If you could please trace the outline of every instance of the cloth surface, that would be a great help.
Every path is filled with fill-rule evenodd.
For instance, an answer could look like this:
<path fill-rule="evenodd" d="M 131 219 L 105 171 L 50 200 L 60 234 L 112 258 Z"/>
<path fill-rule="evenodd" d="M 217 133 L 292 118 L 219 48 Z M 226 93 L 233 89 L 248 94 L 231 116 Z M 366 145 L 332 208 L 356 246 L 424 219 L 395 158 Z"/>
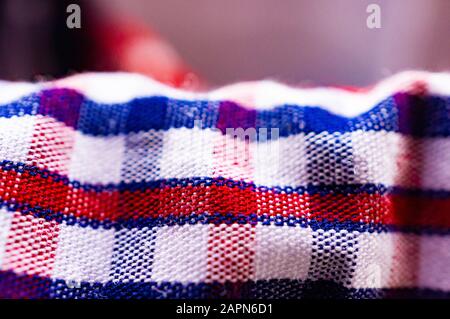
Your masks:
<path fill-rule="evenodd" d="M 450 297 L 450 74 L 409 72 L 389 78 L 369 89 L 315 88 L 293 88 L 270 81 L 241 83 L 204 93 L 193 93 L 171 88 L 139 75 L 121 73 L 83 74 L 48 83 L 0 83 L 0 298 L 353 298 Z"/>

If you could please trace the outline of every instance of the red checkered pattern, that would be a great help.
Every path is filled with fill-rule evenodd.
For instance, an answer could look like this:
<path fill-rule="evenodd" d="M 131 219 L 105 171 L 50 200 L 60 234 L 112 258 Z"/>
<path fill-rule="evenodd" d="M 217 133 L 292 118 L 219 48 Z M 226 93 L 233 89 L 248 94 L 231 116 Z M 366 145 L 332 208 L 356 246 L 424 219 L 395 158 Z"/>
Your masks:
<path fill-rule="evenodd" d="M 450 78 L 449 74 L 412 72 L 392 77 L 367 90 L 348 90 L 336 88 L 293 88 L 269 81 L 238 84 L 205 93 L 196 93 L 175 89 L 141 76 L 123 73 L 78 75 L 53 82 L 36 84 L 0 83 L 0 298 L 310 298 L 369 298 L 450 296 Z"/>

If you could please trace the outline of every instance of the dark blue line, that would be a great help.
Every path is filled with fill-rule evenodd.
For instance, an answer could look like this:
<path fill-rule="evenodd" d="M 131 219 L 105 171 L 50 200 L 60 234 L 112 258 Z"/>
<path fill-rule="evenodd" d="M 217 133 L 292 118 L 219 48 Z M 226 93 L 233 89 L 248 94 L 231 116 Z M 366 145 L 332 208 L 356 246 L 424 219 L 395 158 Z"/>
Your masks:
<path fill-rule="evenodd" d="M 384 298 L 388 299 L 403 298 L 450 298 L 450 292 L 423 288 L 405 288 L 363 289 L 349 288 L 331 280 L 317 280 L 275 279 L 238 282 L 185 283 L 175 282 L 121 282 L 91 283 L 87 282 L 71 283 L 61 279 L 54 279 L 33 275 L 17 274 L 11 271 L 0 271 L 0 298 L 15 299 L 161 299 L 350 299 L 377 299 Z"/>

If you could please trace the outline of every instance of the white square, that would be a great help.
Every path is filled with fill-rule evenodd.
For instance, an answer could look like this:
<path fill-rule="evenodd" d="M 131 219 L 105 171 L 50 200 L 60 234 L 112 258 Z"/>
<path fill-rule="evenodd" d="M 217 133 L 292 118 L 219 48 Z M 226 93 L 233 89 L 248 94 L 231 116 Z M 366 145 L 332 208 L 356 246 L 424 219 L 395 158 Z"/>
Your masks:
<path fill-rule="evenodd" d="M 196 127 L 191 129 L 183 128 L 170 130 L 165 132 L 163 140 L 163 148 L 161 162 L 160 173 L 162 178 L 179 178 L 202 177 L 212 177 L 212 166 L 214 162 L 213 155 L 214 139 L 221 134 L 207 129 L 203 130 Z"/>
<path fill-rule="evenodd" d="M 264 279 L 296 279 L 303 280 L 307 278 L 309 268 L 311 259 L 312 241 L 312 230 L 308 228 L 270 225 L 263 225 L 257 224 L 256 229 L 255 271 L 255 280 Z"/>
<path fill-rule="evenodd" d="M 418 150 L 416 158 L 418 166 L 421 170 L 421 187 L 425 189 L 450 190 L 450 140 L 447 138 L 425 138 L 417 141 L 417 150 Z"/>
<path fill-rule="evenodd" d="M 445 236 L 433 235 L 431 236 L 425 236 L 421 237 L 420 258 L 420 271 L 418 275 L 419 286 L 421 287 L 438 290 L 449 291 L 450 289 L 450 236 Z"/>
<path fill-rule="evenodd" d="M 114 242 L 114 230 L 98 229 L 94 229 L 89 227 L 69 226 L 61 223 L 53 273 L 53 277 L 78 282 L 107 282 L 111 269 L 111 264 Z"/>
<path fill-rule="evenodd" d="M 399 150 L 399 141 L 401 138 L 399 134 L 392 132 L 376 131 L 378 132 L 358 131 L 351 133 L 351 139 L 352 143 L 355 175 L 355 183 L 366 183 L 381 184 L 389 186 L 394 184 L 397 171 L 397 157 Z"/>
<path fill-rule="evenodd" d="M 252 143 L 252 148 L 254 148 L 254 181 L 256 185 L 273 186 L 289 186 L 293 187 L 306 185 L 308 181 L 308 176 L 306 171 L 307 159 L 305 146 L 306 146 L 305 134 L 299 134 L 283 138 L 257 142 Z"/>
<path fill-rule="evenodd" d="M 1 208 L 0 211 L 0 270 L 2 265 L 3 257 L 5 252 L 5 248 L 9 233 L 11 222 L 14 213 L 8 212 L 5 208 Z"/>
<path fill-rule="evenodd" d="M 29 148 L 31 145 L 31 139 L 34 129 L 35 117 L 26 115 L 28 116 L 5 118 L 0 118 L 0 158 L 3 160 L 9 160 L 11 161 L 25 163 L 29 152 Z"/>
<path fill-rule="evenodd" d="M 157 230 L 152 275 L 152 280 L 160 282 L 165 281 L 188 283 L 189 282 L 200 282 L 204 281 L 207 273 L 207 262 L 209 226 L 198 224 L 197 225 L 171 226 L 165 226 Z"/>
<path fill-rule="evenodd" d="M 393 234 L 389 233 L 370 233 L 366 232 L 359 235 L 357 239 L 357 256 L 355 272 L 352 279 L 352 288 L 388 288 L 389 286 L 392 262 L 394 251 L 394 241 Z"/>
<path fill-rule="evenodd" d="M 69 178 L 76 180 L 82 183 L 89 183 L 93 184 L 98 183 L 104 184 L 113 183 L 119 183 L 121 179 L 121 169 L 125 144 L 124 136 L 117 136 L 97 137 L 85 135 L 76 131 L 75 142 L 69 172 Z"/>

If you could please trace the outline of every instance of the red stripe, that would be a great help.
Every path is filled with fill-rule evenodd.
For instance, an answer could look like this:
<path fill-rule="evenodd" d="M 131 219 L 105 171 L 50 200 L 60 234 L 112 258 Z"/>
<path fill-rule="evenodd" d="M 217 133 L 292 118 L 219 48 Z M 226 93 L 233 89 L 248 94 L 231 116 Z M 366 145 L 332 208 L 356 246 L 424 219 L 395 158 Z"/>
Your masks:
<path fill-rule="evenodd" d="M 450 198 L 442 199 L 434 199 L 425 197 L 411 196 L 392 196 L 392 209 L 395 213 L 393 214 L 390 223 L 399 226 L 408 226 L 413 225 L 426 226 L 441 227 L 450 228 Z"/>
<path fill-rule="evenodd" d="M 246 282 L 254 276 L 255 237 L 255 226 L 250 224 L 239 224 L 235 223 L 231 225 L 222 224 L 216 225 L 210 225 L 207 249 L 207 261 L 206 282 Z M 213 176 L 220 176 L 237 180 L 252 180 L 254 171 L 251 159 L 248 140 L 243 143 L 230 142 L 228 135 L 216 139 L 214 145 Z M 264 200 L 261 195 L 249 188 L 242 189 L 219 186 L 215 186 L 202 190 L 200 203 L 205 203 L 208 212 L 221 213 L 237 212 L 245 215 L 258 213 Z M 242 122 L 240 127 L 254 127 L 255 114 L 246 112 L 236 113 L 235 106 L 225 103 L 220 106 L 219 114 L 224 115 L 219 121 Z M 195 205 L 197 201 L 191 203 L 188 209 L 198 209 Z M 218 123 L 218 127 L 225 129 L 228 125 Z M 192 189 L 194 193 L 197 187 Z M 234 297 L 233 292 L 230 297 Z"/>
<path fill-rule="evenodd" d="M 401 195 L 357 194 L 282 194 L 269 191 L 256 191 L 249 188 L 243 189 L 225 186 L 202 186 L 168 187 L 138 191 L 108 191 L 98 192 L 85 190 L 66 185 L 49 177 L 45 179 L 39 175 L 32 176 L 29 172 L 19 173 L 13 170 L 0 170 L 0 198 L 9 203 L 29 204 L 65 214 L 101 220 L 109 219 L 113 220 L 144 217 L 162 217 L 170 215 L 188 215 L 194 213 L 214 213 L 242 215 L 254 214 L 275 216 L 279 215 L 300 217 L 321 220 L 330 220 L 375 223 L 404 226 L 429 226 L 450 228 L 450 198 L 444 199 Z"/>

